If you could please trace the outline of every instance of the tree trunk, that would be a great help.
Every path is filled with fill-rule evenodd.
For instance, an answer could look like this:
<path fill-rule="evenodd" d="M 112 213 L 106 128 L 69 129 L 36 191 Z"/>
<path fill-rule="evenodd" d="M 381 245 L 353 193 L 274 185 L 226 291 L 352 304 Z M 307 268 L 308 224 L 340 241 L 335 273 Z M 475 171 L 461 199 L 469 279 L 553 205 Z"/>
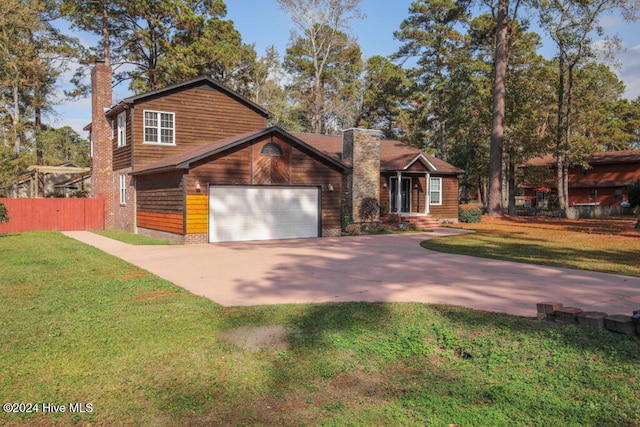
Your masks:
<path fill-rule="evenodd" d="M 104 61 L 105 65 L 110 66 L 110 43 L 108 23 L 107 0 L 102 0 L 102 27 L 103 49 Z"/>
<path fill-rule="evenodd" d="M 489 190 L 488 211 L 489 216 L 495 216 L 502 215 L 502 152 L 504 140 L 504 128 L 506 85 L 506 76 L 508 61 L 507 43 L 508 31 L 508 16 L 509 0 L 500 0 L 498 7 L 498 22 L 496 38 L 495 71 L 493 102 L 492 129 L 490 152 Z"/>
<path fill-rule="evenodd" d="M 20 154 L 21 149 L 20 126 L 20 110 L 19 101 L 18 86 L 14 85 L 12 89 L 13 94 L 13 98 L 14 108 L 12 120 L 13 120 L 14 142 L 13 152 L 16 156 Z"/>
<path fill-rule="evenodd" d="M 559 154 L 556 161 L 556 169 L 557 167 L 556 175 L 557 193 L 559 205 L 559 208 L 564 211 L 567 207 L 564 192 L 564 167 L 563 156 Z"/>
<path fill-rule="evenodd" d="M 564 122 L 564 92 L 565 62 L 563 53 L 561 52 L 559 59 L 559 74 L 558 89 L 557 112 L 556 149 L 556 179 L 557 193 L 559 204 L 559 208 L 564 211 L 568 208 L 564 190 L 564 160 L 565 156 L 563 140 L 564 138 L 564 134 L 563 130 L 565 125 Z"/>
<path fill-rule="evenodd" d="M 508 211 L 509 215 L 513 216 L 516 214 L 515 191 L 516 187 L 515 178 L 515 164 L 512 155 L 509 156 L 509 161 L 508 165 L 509 169 L 508 182 Z"/>

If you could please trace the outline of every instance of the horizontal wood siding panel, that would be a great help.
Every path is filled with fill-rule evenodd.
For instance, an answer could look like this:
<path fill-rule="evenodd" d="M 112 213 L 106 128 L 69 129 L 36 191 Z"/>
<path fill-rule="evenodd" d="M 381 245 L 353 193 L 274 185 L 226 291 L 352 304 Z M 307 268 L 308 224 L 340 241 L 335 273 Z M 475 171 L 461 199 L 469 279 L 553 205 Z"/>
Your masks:
<path fill-rule="evenodd" d="M 183 215 L 138 211 L 136 217 L 138 227 L 179 234 L 183 234 Z"/>
<path fill-rule="evenodd" d="M 119 148 L 114 148 L 113 155 L 113 170 L 117 170 L 131 167 L 131 146 L 127 144 L 127 146 Z"/>
<path fill-rule="evenodd" d="M 197 196 L 196 183 L 200 183 L 200 191 L 205 193 L 207 184 L 222 185 L 242 185 L 251 184 L 251 152 L 249 147 L 244 147 L 224 156 L 212 156 L 196 163 L 191 168 L 187 177 L 187 194 L 193 194 Z"/>
<path fill-rule="evenodd" d="M 459 203 L 458 198 L 458 181 L 457 177 L 446 176 L 442 176 L 443 196 L 443 204 L 439 206 L 433 205 L 431 206 L 430 211 L 433 216 L 441 218 L 458 218 L 458 207 Z M 435 177 L 438 175 L 431 175 Z"/>
<path fill-rule="evenodd" d="M 208 233 L 209 209 L 208 200 L 208 196 L 204 195 L 188 195 L 186 202 L 186 210 L 187 226 L 186 230 L 187 234 L 195 234 Z"/>
<path fill-rule="evenodd" d="M 112 118 L 112 123 L 114 136 L 112 140 L 113 162 L 112 160 L 113 170 L 117 170 L 131 167 L 132 159 L 132 143 L 133 139 L 131 123 L 131 115 L 128 110 L 126 113 L 126 145 L 122 147 L 117 147 L 117 115 Z"/>
<path fill-rule="evenodd" d="M 637 163 L 624 163 L 620 164 L 600 164 L 592 165 L 586 172 L 584 176 L 581 168 L 571 168 L 569 174 L 569 183 L 571 184 L 583 181 L 632 181 L 640 178 L 640 165 Z"/>
<path fill-rule="evenodd" d="M 55 230 L 62 231 L 96 229 L 104 229 L 104 199 L 74 198 L 2 198 L 0 202 L 5 205 L 10 222 L 0 224 L 0 234 L 36 231 L 50 231 Z"/>
<path fill-rule="evenodd" d="M 295 148 L 292 148 L 291 163 L 291 184 L 302 185 L 321 185 L 322 221 L 322 229 L 337 229 L 341 228 L 341 212 L 342 174 L 333 168 L 317 159 Z M 328 185 L 330 184 L 334 187 L 334 191 L 328 191 Z"/>
<path fill-rule="evenodd" d="M 166 157 L 200 145 L 218 140 L 226 137 L 263 129 L 266 125 L 266 119 L 257 112 L 219 91 L 196 88 L 166 95 L 158 99 L 152 99 L 137 103 L 134 108 L 135 160 L 135 167 L 139 168 Z M 144 110 L 149 110 L 175 113 L 175 126 L 176 146 L 166 146 L 143 144 L 144 138 Z"/>
<path fill-rule="evenodd" d="M 137 211 L 184 215 L 184 210 L 182 179 L 182 171 L 174 171 L 166 173 L 140 176 L 136 178 L 137 190 Z"/>

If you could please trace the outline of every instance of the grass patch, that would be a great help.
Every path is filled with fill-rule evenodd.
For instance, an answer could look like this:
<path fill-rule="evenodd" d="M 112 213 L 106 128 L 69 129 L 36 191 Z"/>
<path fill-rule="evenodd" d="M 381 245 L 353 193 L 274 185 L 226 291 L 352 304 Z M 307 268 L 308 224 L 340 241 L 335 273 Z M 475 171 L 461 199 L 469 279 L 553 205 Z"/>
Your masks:
<path fill-rule="evenodd" d="M 485 216 L 480 224 L 460 224 L 461 228 L 474 230 L 476 233 L 438 238 L 423 242 L 421 247 L 442 252 L 538 264 L 565 267 L 632 276 L 640 276 L 640 230 L 634 230 L 636 219 L 593 219 L 569 220 L 519 217 L 491 218 Z"/>
<path fill-rule="evenodd" d="M 93 404 L 91 413 L 0 413 L 0 422 L 7 425 L 138 425 L 161 426 L 184 425 L 486 425 L 636 425 L 640 415 L 640 340 L 634 337 L 458 308 L 420 304 L 356 303 L 287 305 L 224 308 L 98 250 L 53 232 L 0 236 L 0 307 L 0 402 L 67 404 L 74 402 Z M 279 324 L 288 331 L 289 348 L 249 350 L 222 338 L 230 330 L 267 327 Z"/>
<path fill-rule="evenodd" d="M 128 244 L 135 245 L 169 245 L 173 243 L 168 240 L 157 239 L 142 235 L 138 234 L 130 233 L 118 230 L 108 229 L 103 230 L 89 230 L 92 232 L 100 235 L 106 237 L 123 242 Z"/>

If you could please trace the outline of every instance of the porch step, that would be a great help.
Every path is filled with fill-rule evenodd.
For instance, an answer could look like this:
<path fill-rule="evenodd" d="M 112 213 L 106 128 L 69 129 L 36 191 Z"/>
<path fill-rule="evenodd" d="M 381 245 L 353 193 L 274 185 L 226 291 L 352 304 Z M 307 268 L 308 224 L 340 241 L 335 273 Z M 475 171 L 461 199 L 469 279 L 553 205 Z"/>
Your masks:
<path fill-rule="evenodd" d="M 404 223 L 410 223 L 414 224 L 419 228 L 427 228 L 425 229 L 440 227 L 441 223 L 430 215 L 412 215 L 408 216 L 400 215 L 400 221 Z M 398 214 L 390 214 L 380 219 L 386 222 L 398 222 Z"/>
<path fill-rule="evenodd" d="M 436 219 L 429 215 L 425 216 L 403 216 L 402 219 L 403 222 L 408 222 L 414 224 L 419 228 L 431 228 L 440 227 L 440 222 Z"/>

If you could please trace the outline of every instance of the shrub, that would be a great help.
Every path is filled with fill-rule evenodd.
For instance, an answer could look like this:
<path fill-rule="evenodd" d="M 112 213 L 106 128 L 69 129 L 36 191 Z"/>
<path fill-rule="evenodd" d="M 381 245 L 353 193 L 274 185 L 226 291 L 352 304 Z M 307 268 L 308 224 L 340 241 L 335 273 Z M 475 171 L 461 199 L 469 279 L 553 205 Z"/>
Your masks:
<path fill-rule="evenodd" d="M 361 219 L 366 222 L 372 222 L 376 217 L 379 212 L 380 207 L 377 198 L 367 197 L 362 200 L 360 204 L 358 212 Z"/>
<path fill-rule="evenodd" d="M 343 206 L 342 213 L 342 227 L 343 231 L 346 231 L 347 229 L 352 223 L 353 222 L 349 211 L 346 206 Z"/>
<path fill-rule="evenodd" d="M 636 180 L 627 187 L 627 192 L 629 200 L 631 207 L 636 207 L 640 206 L 640 179 Z"/>
<path fill-rule="evenodd" d="M 361 232 L 361 228 L 359 224 L 349 224 L 349 225 L 345 227 L 345 232 L 349 234 L 350 235 L 360 235 L 362 231 Z"/>
<path fill-rule="evenodd" d="M 9 218 L 7 215 L 7 210 L 6 206 L 2 203 L 0 201 L 0 223 L 4 223 L 9 222 Z"/>
<path fill-rule="evenodd" d="M 474 205 L 463 205 L 465 204 L 459 206 L 459 221 L 467 223 L 480 223 L 481 221 L 482 213 L 481 209 Z"/>

